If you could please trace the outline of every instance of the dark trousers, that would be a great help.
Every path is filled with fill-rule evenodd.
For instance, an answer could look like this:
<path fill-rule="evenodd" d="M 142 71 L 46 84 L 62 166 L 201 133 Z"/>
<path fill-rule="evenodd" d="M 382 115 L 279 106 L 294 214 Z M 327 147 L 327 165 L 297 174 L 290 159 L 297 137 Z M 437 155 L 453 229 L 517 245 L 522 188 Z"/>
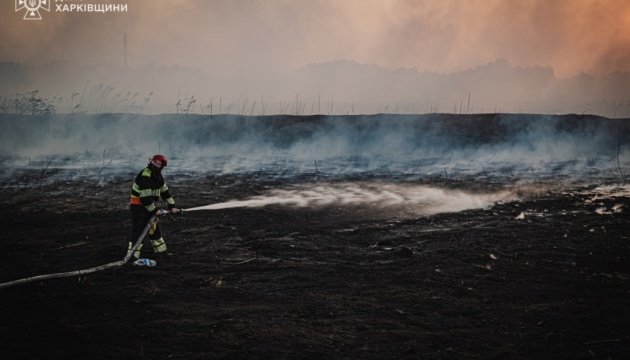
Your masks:
<path fill-rule="evenodd" d="M 151 213 L 147 211 L 145 207 L 141 205 L 130 205 L 131 214 L 132 230 L 131 238 L 130 240 L 133 245 L 136 242 L 146 226 L 151 217 Z M 159 240 L 162 236 L 159 224 L 158 224 L 153 234 L 149 234 L 149 238 L 152 240 Z"/>

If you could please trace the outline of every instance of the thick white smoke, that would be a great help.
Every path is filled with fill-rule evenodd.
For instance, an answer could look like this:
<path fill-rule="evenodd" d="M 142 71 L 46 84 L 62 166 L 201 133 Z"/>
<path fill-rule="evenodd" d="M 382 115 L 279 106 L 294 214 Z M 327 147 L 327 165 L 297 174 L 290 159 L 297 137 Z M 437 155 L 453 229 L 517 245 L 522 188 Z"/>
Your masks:
<path fill-rule="evenodd" d="M 628 166 L 630 127 L 627 122 L 593 116 L 571 115 L 560 116 L 507 114 L 467 115 L 434 114 L 426 115 L 323 116 L 197 116 L 173 115 L 151 116 L 128 114 L 82 115 L 84 114 L 41 117 L 0 116 L 0 150 L 4 155 L 0 179 L 15 186 L 15 173 L 42 172 L 50 162 L 48 169 L 56 171 L 45 177 L 47 181 L 107 176 L 136 171 L 152 154 L 161 153 L 170 158 L 167 174 L 204 175 L 255 174 L 270 177 L 309 177 L 309 180 L 342 179 L 357 176 L 374 176 L 409 180 L 426 179 L 479 179 L 515 182 L 528 182 L 541 180 L 568 181 L 618 180 Z"/>

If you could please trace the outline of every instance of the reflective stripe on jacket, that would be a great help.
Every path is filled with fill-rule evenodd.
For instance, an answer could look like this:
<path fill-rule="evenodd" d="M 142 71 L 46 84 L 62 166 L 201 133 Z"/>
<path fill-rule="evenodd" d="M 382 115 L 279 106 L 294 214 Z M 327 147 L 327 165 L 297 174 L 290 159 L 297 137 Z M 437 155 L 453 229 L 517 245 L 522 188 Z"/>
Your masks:
<path fill-rule="evenodd" d="M 139 205 L 143 205 L 149 213 L 156 209 L 155 203 L 161 198 L 167 203 L 169 208 L 175 207 L 175 203 L 169 192 L 169 190 L 160 172 L 154 170 L 149 166 L 138 173 L 132 186 L 130 204 Z"/>

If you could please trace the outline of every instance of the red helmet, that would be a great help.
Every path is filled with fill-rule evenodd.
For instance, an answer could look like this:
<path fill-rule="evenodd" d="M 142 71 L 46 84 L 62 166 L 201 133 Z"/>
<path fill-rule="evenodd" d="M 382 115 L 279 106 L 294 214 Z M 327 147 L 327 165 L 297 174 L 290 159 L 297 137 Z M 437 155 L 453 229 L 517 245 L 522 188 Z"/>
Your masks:
<path fill-rule="evenodd" d="M 157 154 L 159 155 L 154 155 L 153 157 L 149 159 L 149 163 L 153 165 L 158 169 L 161 169 L 167 166 L 167 158 L 163 155 L 161 155 Z"/>

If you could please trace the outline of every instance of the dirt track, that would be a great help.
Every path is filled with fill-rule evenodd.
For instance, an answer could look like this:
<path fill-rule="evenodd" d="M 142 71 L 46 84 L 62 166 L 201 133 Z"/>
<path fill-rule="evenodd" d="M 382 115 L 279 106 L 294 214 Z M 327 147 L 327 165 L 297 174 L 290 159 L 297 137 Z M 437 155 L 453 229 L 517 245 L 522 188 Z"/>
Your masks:
<path fill-rule="evenodd" d="M 628 245 L 630 200 L 626 197 L 596 200 L 585 188 L 568 193 L 552 192 L 489 208 L 428 216 L 407 216 L 367 207 L 331 206 L 320 208 L 263 207 L 191 212 L 183 217 L 165 218 L 162 223 L 170 255 L 150 256 L 159 262 L 155 268 L 122 267 L 85 276 L 57 279 L 0 289 L 0 353 L 7 359 L 42 359 L 63 358 L 90 359 L 233 359 L 374 358 L 461 359 L 630 359 L 630 263 Z M 93 188 L 94 184 L 76 181 L 48 188 L 2 189 L 3 248 L 0 264 L 0 283 L 35 275 L 82 269 L 123 259 L 129 231 L 129 214 L 125 204 L 130 184 L 122 179 Z M 197 180 L 184 180 L 170 187 L 183 208 L 262 194 L 265 189 L 287 185 L 253 177 L 215 176 Z M 613 212 L 614 205 L 623 205 L 622 212 Z"/>

